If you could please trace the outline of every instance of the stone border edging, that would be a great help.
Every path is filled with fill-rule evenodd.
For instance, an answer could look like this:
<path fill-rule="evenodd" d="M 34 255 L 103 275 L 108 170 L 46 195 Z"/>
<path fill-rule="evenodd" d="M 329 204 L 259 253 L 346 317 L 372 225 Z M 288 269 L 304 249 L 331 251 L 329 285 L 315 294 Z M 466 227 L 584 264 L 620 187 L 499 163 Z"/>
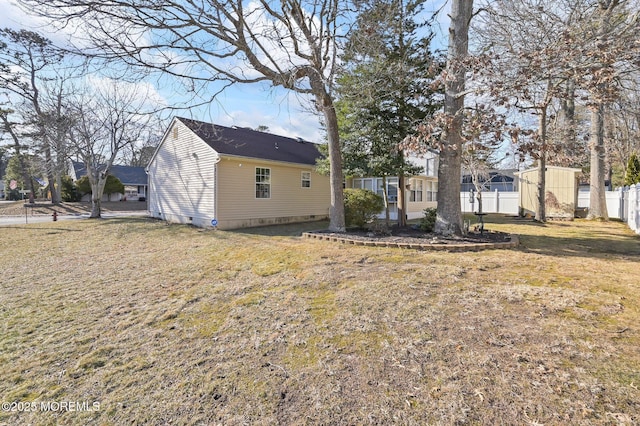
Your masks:
<path fill-rule="evenodd" d="M 505 249 L 514 248 L 519 245 L 519 236 L 511 233 L 511 241 L 492 243 L 445 244 L 417 243 L 414 242 L 410 243 L 381 241 L 358 240 L 345 237 L 338 237 L 334 235 L 323 235 L 322 233 L 304 232 L 301 237 L 305 238 L 316 239 L 347 244 L 372 247 L 400 248 L 420 250 L 449 251 L 477 251 L 491 249 Z"/>

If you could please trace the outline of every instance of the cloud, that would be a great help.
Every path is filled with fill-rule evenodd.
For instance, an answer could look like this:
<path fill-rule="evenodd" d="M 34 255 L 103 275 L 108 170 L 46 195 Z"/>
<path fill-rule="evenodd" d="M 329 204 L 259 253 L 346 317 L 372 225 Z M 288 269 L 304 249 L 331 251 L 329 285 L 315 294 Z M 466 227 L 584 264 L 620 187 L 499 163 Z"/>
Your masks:
<path fill-rule="evenodd" d="M 13 0 L 0 0 L 0 28 L 10 28 L 16 30 L 23 29 L 39 33 L 53 42 L 55 45 L 62 46 L 66 45 L 68 42 L 69 35 L 73 33 L 74 28 L 70 26 L 62 29 L 58 29 L 53 27 L 48 20 L 30 14 L 21 9 Z"/>
<path fill-rule="evenodd" d="M 255 129 L 259 126 L 267 126 L 270 133 L 295 138 L 300 137 L 308 141 L 319 143 L 324 142 L 324 133 L 321 129 L 318 115 L 306 110 L 296 96 L 282 89 L 277 94 L 260 92 L 260 88 L 251 88 L 239 86 L 220 96 L 214 104 L 189 110 L 193 118 L 219 125 L 247 127 Z"/>

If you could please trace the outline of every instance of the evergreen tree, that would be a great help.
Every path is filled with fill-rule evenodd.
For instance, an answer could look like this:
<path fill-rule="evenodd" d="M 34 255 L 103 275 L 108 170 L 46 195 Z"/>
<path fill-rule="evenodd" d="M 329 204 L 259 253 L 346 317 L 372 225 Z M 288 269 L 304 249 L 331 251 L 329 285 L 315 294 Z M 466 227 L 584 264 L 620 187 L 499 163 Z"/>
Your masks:
<path fill-rule="evenodd" d="M 355 28 L 350 34 L 343 56 L 345 66 L 339 77 L 337 109 L 345 170 L 348 175 L 362 175 L 399 178 L 399 187 L 403 189 L 405 176 L 418 174 L 422 171 L 406 161 L 400 144 L 412 133 L 417 124 L 442 107 L 441 95 L 430 88 L 435 73 L 439 71 L 439 65 L 430 51 L 431 31 L 416 22 L 422 10 L 423 0 L 368 0 L 361 3 Z M 403 191 L 399 190 L 398 204 L 399 223 L 404 225 Z"/>
<path fill-rule="evenodd" d="M 637 154 L 633 153 L 629 158 L 626 170 L 625 177 L 625 182 L 624 180 L 625 185 L 634 185 L 640 183 L 640 158 L 638 158 Z"/>
<path fill-rule="evenodd" d="M 107 194 L 109 201 L 111 198 L 111 194 L 117 193 L 124 194 L 125 190 L 124 186 L 120 180 L 116 177 L 112 175 L 108 175 L 105 184 L 104 189 L 104 193 Z"/>

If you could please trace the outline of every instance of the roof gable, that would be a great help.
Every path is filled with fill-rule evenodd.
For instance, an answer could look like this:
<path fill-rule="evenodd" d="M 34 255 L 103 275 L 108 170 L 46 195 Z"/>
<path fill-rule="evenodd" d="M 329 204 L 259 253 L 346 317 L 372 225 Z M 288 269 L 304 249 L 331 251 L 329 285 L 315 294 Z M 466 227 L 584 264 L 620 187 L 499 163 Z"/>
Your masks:
<path fill-rule="evenodd" d="M 220 154 L 300 164 L 315 165 L 317 159 L 322 156 L 318 149 L 318 145 L 314 143 L 253 130 L 246 128 L 226 127 L 184 118 L 177 118 L 208 145 Z"/>

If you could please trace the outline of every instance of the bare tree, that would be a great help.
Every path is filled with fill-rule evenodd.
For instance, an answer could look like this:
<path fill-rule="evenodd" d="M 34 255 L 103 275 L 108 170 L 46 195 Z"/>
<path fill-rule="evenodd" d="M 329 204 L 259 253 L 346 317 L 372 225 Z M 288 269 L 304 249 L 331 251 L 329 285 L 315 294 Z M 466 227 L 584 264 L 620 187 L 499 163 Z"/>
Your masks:
<path fill-rule="evenodd" d="M 438 150 L 439 154 L 438 171 L 438 191 L 436 220 L 434 232 L 445 235 L 463 235 L 463 229 L 460 197 L 461 181 L 462 153 L 465 140 L 465 102 L 467 74 L 470 70 L 471 62 L 468 55 L 470 22 L 473 14 L 473 0 L 454 0 L 451 6 L 448 49 L 445 68 L 440 77 L 431 87 L 435 88 L 439 84 L 444 86 L 444 109 L 418 125 L 415 134 L 407 137 L 402 145 L 406 149 L 419 153 L 429 146 Z"/>
<path fill-rule="evenodd" d="M 515 2 L 498 0 L 489 4 L 487 18 L 479 34 L 484 35 L 483 46 L 493 54 L 495 75 L 493 80 L 494 96 L 502 97 L 505 93 L 512 98 L 507 100 L 520 109 L 533 109 L 539 118 L 537 139 L 529 152 L 539 161 L 539 207 L 536 212 L 536 219 L 544 220 L 544 170 L 548 154 L 559 150 L 548 142 L 561 141 L 567 149 L 583 151 L 575 139 L 578 132 L 575 111 L 575 98 L 590 108 L 590 131 L 582 131 L 590 137 L 591 206 L 589 217 L 606 218 L 605 185 L 604 113 L 607 105 L 619 96 L 619 80 L 638 56 L 638 17 L 622 5 L 629 5 L 632 0 L 570 0 L 552 1 L 526 0 Z M 551 107 L 560 103 L 560 117 L 556 120 L 550 115 Z M 558 131 L 554 136 L 547 133 L 550 129 Z M 505 73 L 509 68 L 518 72 Z M 582 156 L 574 151 L 573 156 Z"/>
<path fill-rule="evenodd" d="M 478 49 L 482 50 L 486 59 L 479 68 L 478 79 L 482 84 L 482 91 L 489 94 L 496 104 L 522 112 L 535 114 L 537 118 L 533 135 L 528 132 L 520 133 L 531 137 L 517 138 L 520 150 L 537 161 L 538 173 L 537 186 L 538 192 L 535 218 L 539 221 L 546 221 L 545 199 L 546 195 L 546 183 L 545 172 L 549 155 L 554 149 L 551 143 L 553 139 L 549 134 L 552 107 L 558 98 L 565 100 L 567 120 L 572 119 L 572 72 L 570 64 L 574 58 L 562 35 L 574 24 L 575 16 L 573 12 L 574 2 L 541 2 L 537 0 L 525 0 L 517 2 L 499 0 L 488 4 L 475 29 L 479 43 Z M 521 127 L 526 129 L 527 124 L 522 122 Z"/>
<path fill-rule="evenodd" d="M 605 139 L 607 151 L 607 157 L 610 162 L 609 169 L 617 172 L 612 178 L 617 185 L 623 185 L 627 166 L 629 159 L 633 153 L 640 153 L 640 76 L 636 75 L 626 81 L 621 97 L 609 105 L 605 119 L 606 135 Z"/>
<path fill-rule="evenodd" d="M 442 134 L 438 173 L 438 194 L 437 215 L 435 227 L 435 233 L 462 235 L 463 231 L 460 197 L 461 155 L 463 140 L 462 134 L 463 124 L 463 114 L 465 95 L 465 86 L 467 67 L 465 63 L 468 53 L 468 34 L 473 11 L 473 0 L 453 0 L 451 8 L 451 21 L 449 29 L 449 40 L 447 60 L 445 71 L 445 91 L 444 112 L 447 117 L 447 123 Z"/>
<path fill-rule="evenodd" d="M 619 83 L 622 75 L 633 69 L 637 69 L 640 39 L 638 33 L 640 29 L 637 12 L 633 13 L 627 8 L 631 1 L 619 0 L 597 0 L 597 6 L 590 19 L 586 20 L 583 30 L 586 42 L 582 44 L 584 54 L 580 66 L 587 72 L 583 72 L 583 84 L 589 93 L 589 106 L 591 113 L 591 123 L 589 147 L 591 152 L 590 171 L 590 205 L 588 219 L 608 219 L 605 194 L 606 166 L 605 125 L 605 114 L 607 106 L 620 97 Z"/>
<path fill-rule="evenodd" d="M 339 37 L 345 32 L 340 26 L 350 21 L 344 16 L 348 9 L 348 3 L 331 0 L 285 0 L 278 2 L 263 0 L 248 3 L 241 0 L 166 0 L 161 2 L 108 0 L 18 0 L 24 8 L 63 26 L 73 26 L 79 29 L 74 36 L 81 44 L 84 52 L 99 58 L 122 60 L 131 65 L 140 66 L 184 79 L 194 91 L 212 90 L 212 97 L 228 84 L 267 82 L 313 98 L 317 109 L 322 115 L 326 126 L 329 149 L 331 193 L 330 226 L 331 230 L 344 230 L 343 178 L 337 119 L 334 107 L 333 87 L 334 73 L 336 69 Z M 221 83 L 214 87 L 211 82 Z"/>
<path fill-rule="evenodd" d="M 502 144 L 503 130 L 509 128 L 504 115 L 497 113 L 494 109 L 483 104 L 476 105 L 465 109 L 465 120 L 463 130 L 464 140 L 461 154 L 463 167 L 470 175 L 478 205 L 478 213 L 482 215 L 482 195 L 490 175 L 490 170 L 498 165 L 499 161 L 498 154 Z"/>
<path fill-rule="evenodd" d="M 52 203 L 60 202 L 60 179 L 66 160 L 63 136 L 65 132 L 64 124 L 59 113 L 64 90 L 64 80 L 68 79 L 57 72 L 61 70 L 60 64 L 65 54 L 40 34 L 26 30 L 2 29 L 0 34 L 8 43 L 0 55 L 1 60 L 8 66 L 0 72 L 0 86 L 13 97 L 19 105 L 18 112 L 21 116 L 23 125 L 31 128 L 30 137 L 40 149 L 45 159 L 45 166 Z"/>
<path fill-rule="evenodd" d="M 91 218 L 101 218 L 101 201 L 106 183 L 112 166 L 121 153 L 141 140 L 147 139 L 153 117 L 149 112 L 146 94 L 140 91 L 140 86 L 106 79 L 93 83 L 83 91 L 76 91 L 76 96 L 69 101 L 70 115 L 74 119 L 68 135 L 74 152 L 84 163 L 92 194 L 91 199 L 92 203 Z"/>

